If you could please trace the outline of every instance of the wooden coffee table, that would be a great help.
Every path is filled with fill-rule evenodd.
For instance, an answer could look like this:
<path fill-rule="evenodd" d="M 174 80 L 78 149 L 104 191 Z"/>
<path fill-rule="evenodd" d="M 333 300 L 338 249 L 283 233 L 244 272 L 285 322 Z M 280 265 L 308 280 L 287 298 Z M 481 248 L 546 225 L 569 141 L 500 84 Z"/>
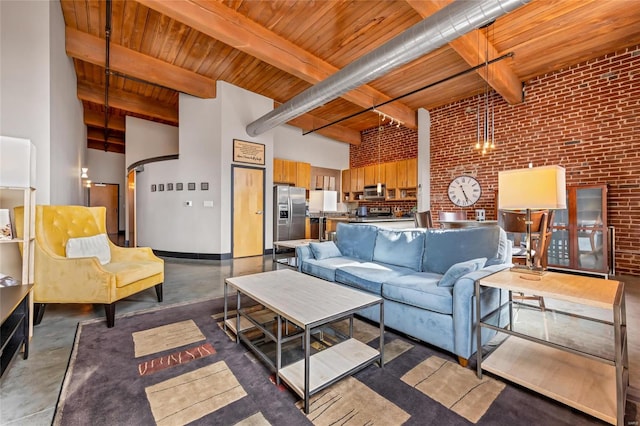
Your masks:
<path fill-rule="evenodd" d="M 262 273 L 229 278 L 225 280 L 224 325 L 236 334 L 236 341 L 245 343 L 268 365 L 275 371 L 277 383 L 281 379 L 291 387 L 295 393 L 304 399 L 305 412 L 309 413 L 309 397 L 315 393 L 377 361 L 383 368 L 384 329 L 383 302 L 382 298 L 287 269 Z M 380 310 L 380 342 L 377 350 L 353 338 L 353 315 L 360 310 L 377 305 Z M 350 319 L 348 339 L 312 354 L 311 335 L 322 326 L 346 318 Z M 301 340 L 305 358 L 282 366 L 282 352 L 284 343 Z M 229 286 L 237 290 L 236 298 L 238 315 L 228 319 L 228 308 Z M 258 344 L 265 340 L 276 343 L 275 361 L 262 351 Z M 241 306 L 241 295 L 247 296 L 265 308 L 259 311 Z M 254 338 L 257 332 L 259 339 Z"/>

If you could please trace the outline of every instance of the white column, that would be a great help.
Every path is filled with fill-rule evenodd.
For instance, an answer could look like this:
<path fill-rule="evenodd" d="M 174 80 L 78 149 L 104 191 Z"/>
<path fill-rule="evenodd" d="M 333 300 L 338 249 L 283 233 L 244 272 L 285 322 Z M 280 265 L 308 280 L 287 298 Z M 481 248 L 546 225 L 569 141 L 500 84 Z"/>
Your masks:
<path fill-rule="evenodd" d="M 421 108 L 418 111 L 418 155 L 417 159 L 418 175 L 418 211 L 430 210 L 430 128 L 431 124 L 429 111 Z"/>

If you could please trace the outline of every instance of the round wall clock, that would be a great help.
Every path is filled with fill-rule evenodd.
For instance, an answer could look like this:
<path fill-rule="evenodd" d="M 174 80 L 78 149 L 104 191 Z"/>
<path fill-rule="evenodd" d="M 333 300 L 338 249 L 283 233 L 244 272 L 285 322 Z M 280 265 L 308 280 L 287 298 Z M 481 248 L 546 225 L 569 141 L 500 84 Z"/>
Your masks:
<path fill-rule="evenodd" d="M 478 201 L 482 193 L 481 187 L 478 181 L 474 177 L 463 175 L 457 177 L 450 182 L 448 189 L 448 195 L 451 202 L 458 206 L 464 207 L 473 205 Z"/>

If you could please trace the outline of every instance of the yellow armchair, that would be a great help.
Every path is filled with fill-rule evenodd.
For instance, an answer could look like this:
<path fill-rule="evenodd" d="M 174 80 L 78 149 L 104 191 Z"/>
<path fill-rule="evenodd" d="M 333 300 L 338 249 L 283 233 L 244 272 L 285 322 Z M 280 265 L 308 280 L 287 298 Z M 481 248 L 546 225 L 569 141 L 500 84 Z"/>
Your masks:
<path fill-rule="evenodd" d="M 162 286 L 164 279 L 164 261 L 154 255 L 149 247 L 133 248 L 120 248 L 109 241 L 110 262 L 102 264 L 97 257 L 84 257 L 68 258 L 66 253 L 67 241 L 71 238 L 89 237 L 106 233 L 106 211 L 105 207 L 59 206 L 40 205 L 36 207 L 35 228 L 35 240 L 34 281 L 33 293 L 34 301 L 34 323 L 40 324 L 47 303 L 95 303 L 104 304 L 108 327 L 113 327 L 115 319 L 115 302 L 136 293 L 154 286 L 158 301 L 162 301 Z M 23 235 L 23 207 L 16 207 L 15 212 L 17 234 L 20 239 Z"/>

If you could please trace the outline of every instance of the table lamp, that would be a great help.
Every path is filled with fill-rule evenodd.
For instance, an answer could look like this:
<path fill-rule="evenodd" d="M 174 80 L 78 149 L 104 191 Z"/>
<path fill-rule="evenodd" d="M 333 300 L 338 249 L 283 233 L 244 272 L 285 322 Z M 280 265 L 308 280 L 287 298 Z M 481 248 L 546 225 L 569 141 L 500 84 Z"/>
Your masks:
<path fill-rule="evenodd" d="M 526 265 L 512 268 L 520 272 L 526 272 L 540 275 L 544 273 L 543 268 L 534 268 L 532 261 L 531 250 L 531 210 L 546 209 L 566 209 L 566 191 L 565 168 L 558 166 L 543 166 L 504 171 L 498 172 L 498 208 L 502 210 L 526 210 Z"/>

